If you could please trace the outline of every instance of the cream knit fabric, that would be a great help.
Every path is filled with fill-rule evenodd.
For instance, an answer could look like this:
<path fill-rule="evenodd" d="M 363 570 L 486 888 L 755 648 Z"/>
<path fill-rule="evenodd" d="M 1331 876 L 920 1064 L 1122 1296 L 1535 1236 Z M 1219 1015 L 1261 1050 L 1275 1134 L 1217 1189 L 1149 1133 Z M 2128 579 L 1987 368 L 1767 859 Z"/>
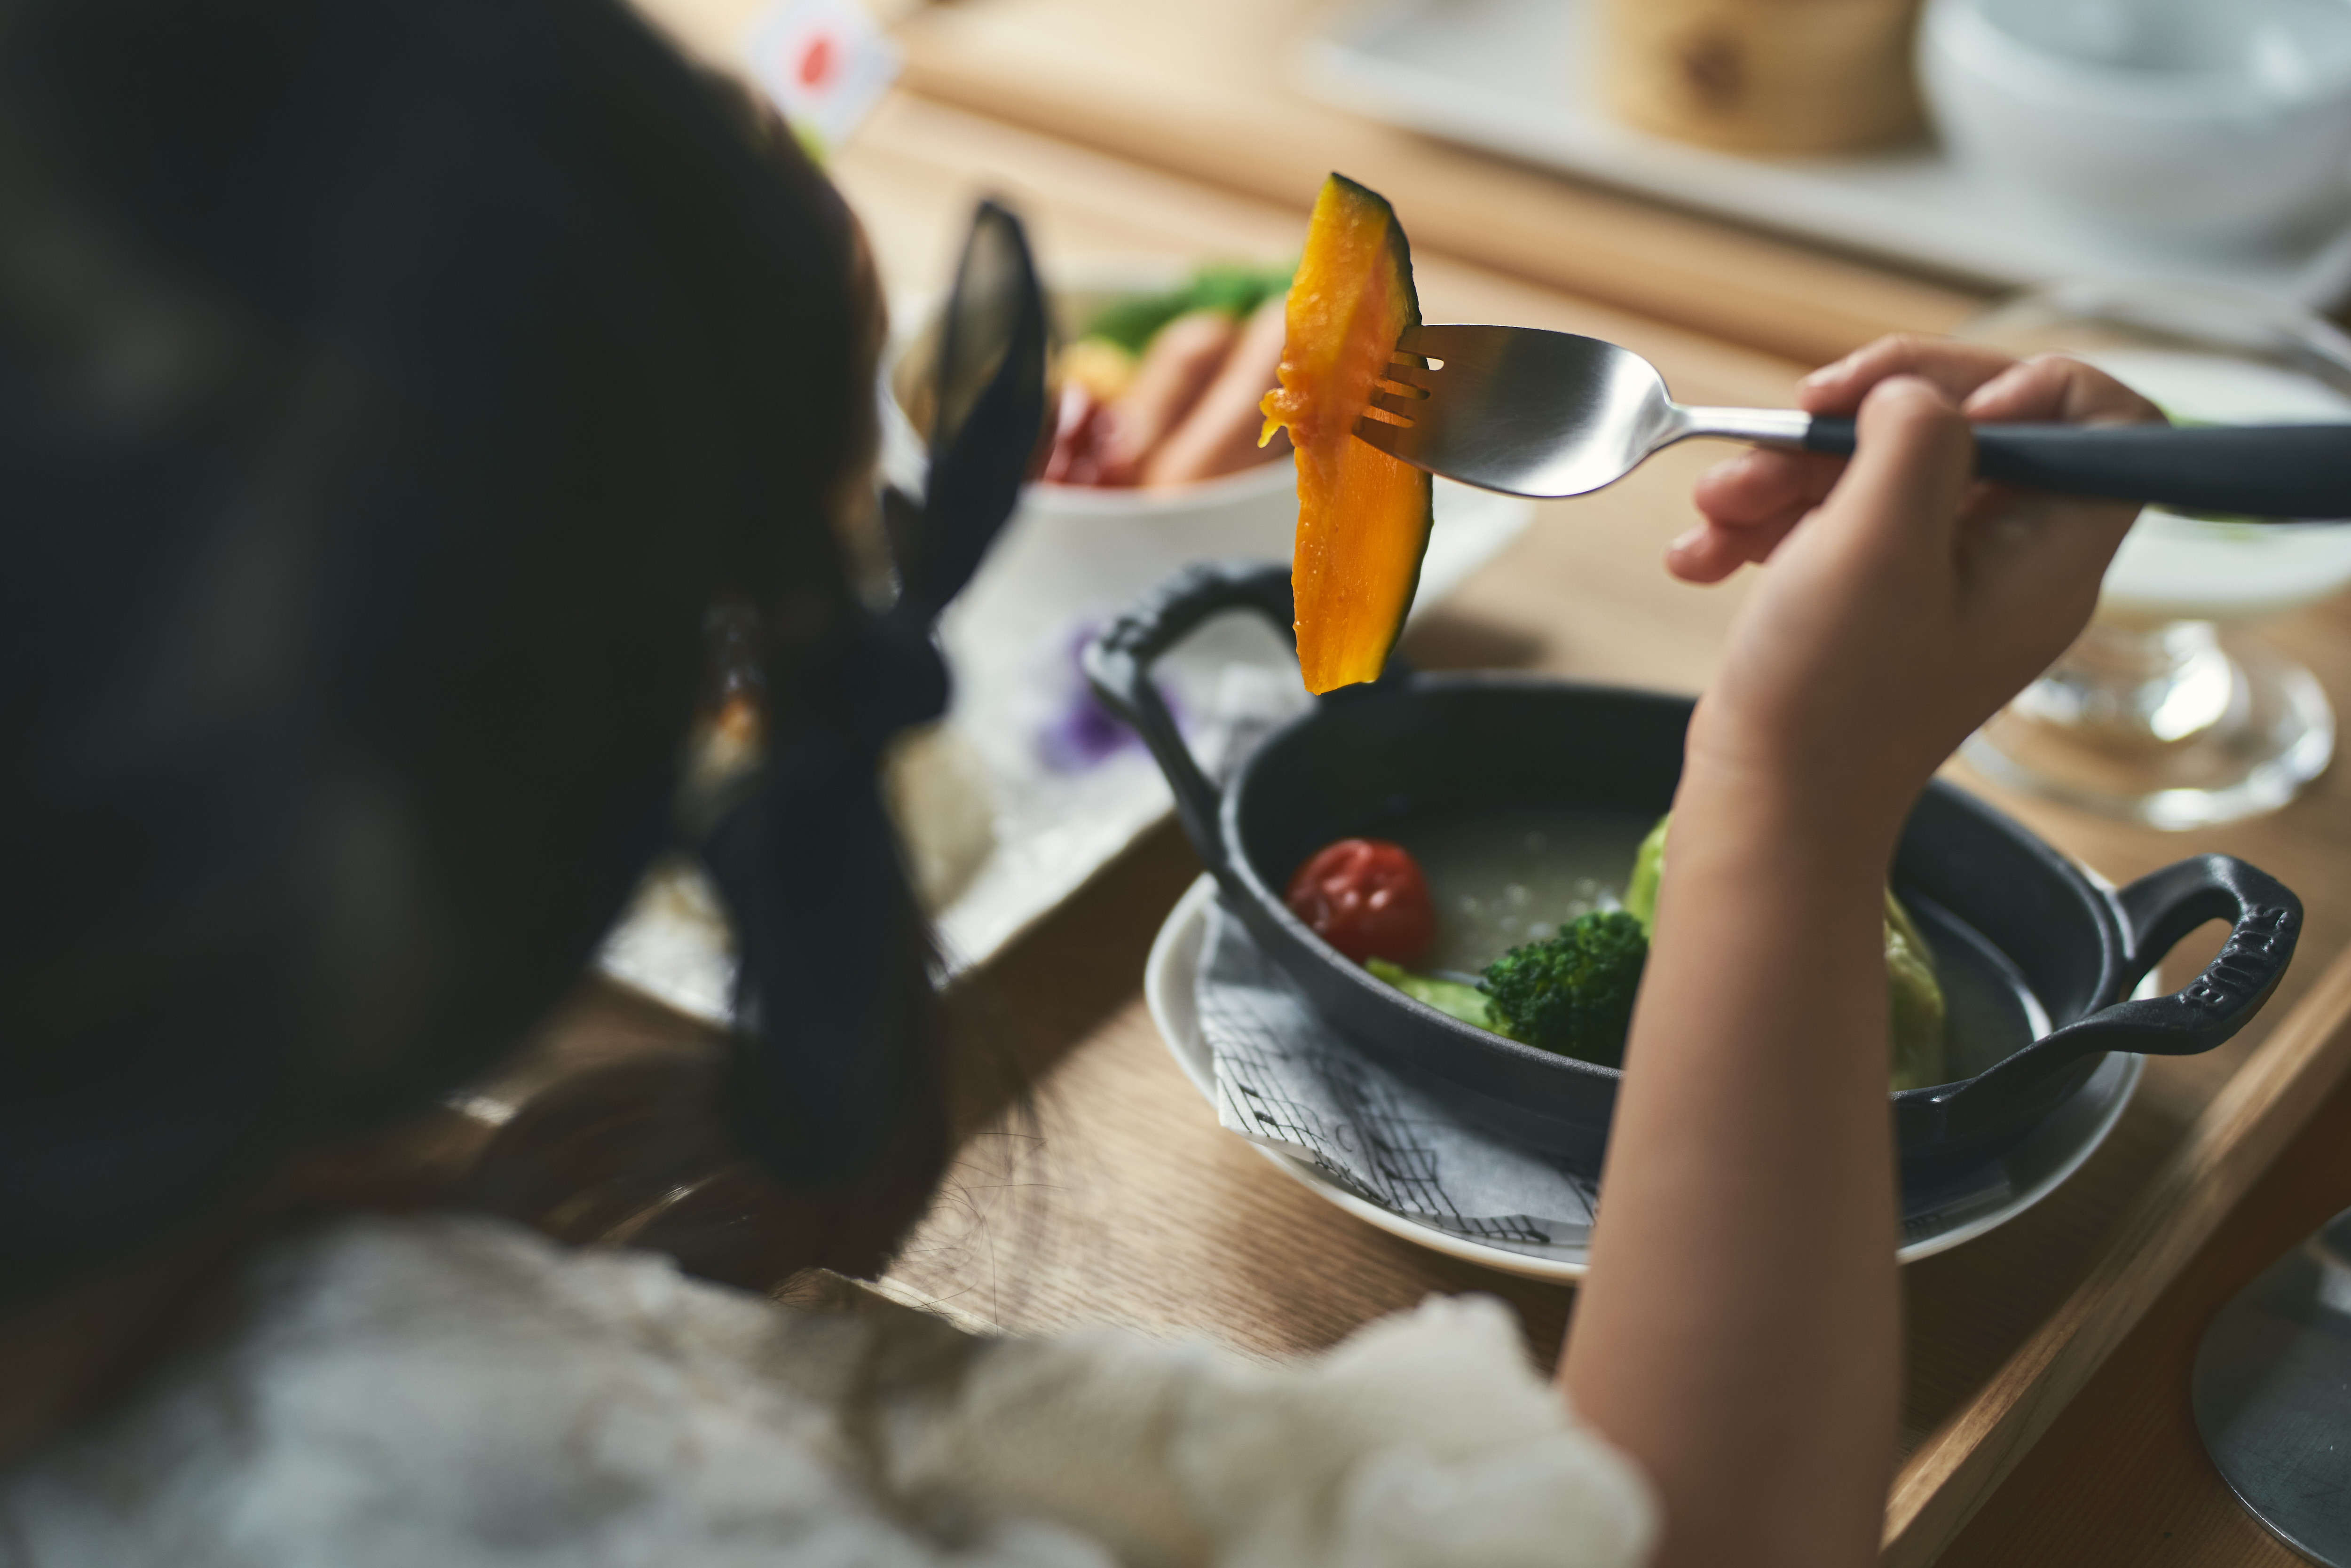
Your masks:
<path fill-rule="evenodd" d="M 974 1338 L 914 1312 L 853 1315 L 780 1309 L 756 1297 L 687 1280 L 650 1253 L 567 1250 L 498 1221 L 442 1218 L 352 1222 L 281 1249 L 256 1268 L 243 1326 L 168 1374 L 135 1406 L 0 1476 L 0 1563 L 28 1568 L 747 1568 L 747 1564 L 1309 1568 L 1636 1564 L 1656 1537 L 1655 1508 L 1631 1465 L 1573 1420 L 1527 1364 L 1508 1312 L 1487 1299 L 1435 1299 L 1313 1359 L 1270 1369 L 1204 1343 L 1168 1344 L 1107 1329 L 1033 1340 Z"/>

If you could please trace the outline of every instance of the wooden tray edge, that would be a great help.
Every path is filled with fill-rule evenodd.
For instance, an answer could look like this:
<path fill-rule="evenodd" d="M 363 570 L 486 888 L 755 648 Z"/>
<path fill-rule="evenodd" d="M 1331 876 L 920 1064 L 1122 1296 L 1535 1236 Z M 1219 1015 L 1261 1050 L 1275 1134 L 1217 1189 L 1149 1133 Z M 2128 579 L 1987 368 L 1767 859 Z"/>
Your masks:
<path fill-rule="evenodd" d="M 1928 1437 L 1898 1471 L 1889 1500 L 1882 1561 L 1890 1568 L 1922 1568 L 1935 1560 L 2195 1254 L 2351 1065 L 2351 949 L 2337 956 L 2305 998 L 2273 1029 L 2190 1126 L 2181 1144 L 2111 1228 L 2087 1277 L 1972 1399 Z"/>

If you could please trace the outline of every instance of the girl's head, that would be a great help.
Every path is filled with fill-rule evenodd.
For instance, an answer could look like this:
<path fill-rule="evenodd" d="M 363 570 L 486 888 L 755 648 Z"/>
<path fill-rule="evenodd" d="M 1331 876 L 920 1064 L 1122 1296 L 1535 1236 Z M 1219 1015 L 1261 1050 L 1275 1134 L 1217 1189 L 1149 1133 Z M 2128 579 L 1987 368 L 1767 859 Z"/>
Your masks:
<path fill-rule="evenodd" d="M 840 820 L 828 854 L 794 861 L 785 785 L 735 821 L 779 908 L 836 910 L 873 998 L 847 1021 L 898 1092 L 869 1146 L 931 1171 L 938 1154 L 915 922 L 874 802 L 854 680 L 870 638 L 833 531 L 867 468 L 878 305 L 852 219 L 789 141 L 686 68 L 614 0 L 0 0 L 0 1309 L 32 1297 L 266 1183 L 290 1155 L 409 1112 L 489 1063 L 569 985 L 670 823 L 678 756 L 705 673 L 705 617 L 720 601 L 754 605 L 764 631 L 768 729 L 781 756 L 835 771 L 816 788 Z M 800 1160 L 809 1129 L 756 1051 L 740 1076 L 755 1142 L 785 1170 L 842 1177 L 841 1151 Z"/>

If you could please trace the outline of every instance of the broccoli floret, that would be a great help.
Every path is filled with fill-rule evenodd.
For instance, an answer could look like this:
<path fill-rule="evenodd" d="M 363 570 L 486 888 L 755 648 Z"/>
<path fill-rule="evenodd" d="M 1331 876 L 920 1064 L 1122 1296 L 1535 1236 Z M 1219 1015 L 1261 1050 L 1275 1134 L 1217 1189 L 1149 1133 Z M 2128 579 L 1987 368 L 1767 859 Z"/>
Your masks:
<path fill-rule="evenodd" d="M 1491 1028 L 1526 1044 L 1604 1066 L 1621 1066 L 1630 1017 L 1648 946 L 1641 922 L 1620 909 L 1586 914 L 1545 940 L 1515 947 L 1486 968 L 1479 988 L 1486 994 Z"/>

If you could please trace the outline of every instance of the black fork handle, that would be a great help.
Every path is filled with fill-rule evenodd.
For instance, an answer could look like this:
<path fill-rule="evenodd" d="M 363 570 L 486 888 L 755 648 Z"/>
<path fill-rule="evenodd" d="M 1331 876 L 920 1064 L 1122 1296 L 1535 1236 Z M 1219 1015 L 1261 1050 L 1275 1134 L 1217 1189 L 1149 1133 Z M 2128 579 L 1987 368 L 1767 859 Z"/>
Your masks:
<path fill-rule="evenodd" d="M 2178 427 L 2159 424 L 2086 425 L 2018 423 L 1976 425 L 1978 476 L 2024 489 L 2156 504 L 2179 511 L 2276 521 L 2351 519 L 2351 423 Z M 1847 456 L 1855 451 L 1855 425 L 1851 418 L 1813 417 L 1802 444 L 1806 450 Z"/>

